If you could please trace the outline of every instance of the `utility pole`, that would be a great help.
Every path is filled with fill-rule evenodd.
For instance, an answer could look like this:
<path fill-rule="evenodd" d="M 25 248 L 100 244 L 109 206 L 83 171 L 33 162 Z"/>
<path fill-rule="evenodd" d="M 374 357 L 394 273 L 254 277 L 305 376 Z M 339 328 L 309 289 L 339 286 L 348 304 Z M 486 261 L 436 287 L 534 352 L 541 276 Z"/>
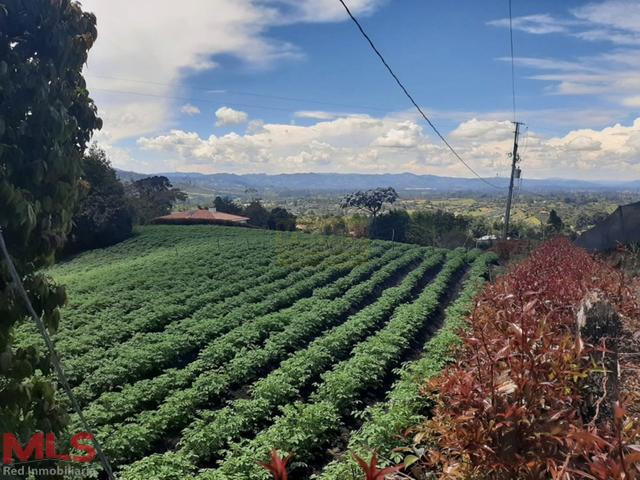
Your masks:
<path fill-rule="evenodd" d="M 516 173 L 517 163 L 519 160 L 517 150 L 518 152 L 518 141 L 520 125 L 522 125 L 522 122 L 513 121 L 515 128 L 513 149 L 512 156 L 512 164 L 510 180 L 505 215 L 504 224 L 503 239 L 506 240 L 508 236 L 510 219 L 510 213 L 512 201 L 514 181 L 514 177 Z"/>

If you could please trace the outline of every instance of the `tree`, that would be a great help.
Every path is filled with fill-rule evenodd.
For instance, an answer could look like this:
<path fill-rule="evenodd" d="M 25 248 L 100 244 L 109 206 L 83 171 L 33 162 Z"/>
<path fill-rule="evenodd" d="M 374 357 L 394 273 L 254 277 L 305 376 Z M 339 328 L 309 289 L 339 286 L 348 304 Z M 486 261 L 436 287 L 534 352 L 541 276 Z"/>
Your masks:
<path fill-rule="evenodd" d="M 469 220 L 461 216 L 457 216 L 452 213 L 441 210 L 434 211 L 420 211 L 416 212 L 411 215 L 411 222 L 407 236 L 407 242 L 412 243 L 449 248 L 451 248 L 464 245 L 469 237 Z"/>
<path fill-rule="evenodd" d="M 131 235 L 133 222 L 133 210 L 126 197 L 124 187 L 118 178 L 105 153 L 94 144 L 89 150 L 83 161 L 83 177 L 85 188 L 85 193 L 81 199 L 78 211 L 73 219 L 73 225 L 67 250 L 71 252 L 103 247 L 122 241 Z"/>
<path fill-rule="evenodd" d="M 341 216 L 330 216 L 323 218 L 320 222 L 319 232 L 326 235 L 348 235 L 348 228 L 344 218 Z"/>
<path fill-rule="evenodd" d="M 254 226 L 267 229 L 270 215 L 269 211 L 265 208 L 259 200 L 253 200 L 243 211 L 243 215 L 249 218 L 248 224 Z"/>
<path fill-rule="evenodd" d="M 394 188 L 390 187 L 385 188 L 379 188 L 356 192 L 345 196 L 340 203 L 341 208 L 347 208 L 354 207 L 366 211 L 375 219 L 383 207 L 385 203 L 393 203 L 399 198 L 397 193 Z"/>
<path fill-rule="evenodd" d="M 370 218 L 366 215 L 357 213 L 357 214 L 351 216 L 346 219 L 347 227 L 347 233 L 357 238 L 366 238 L 369 236 Z"/>
<path fill-rule="evenodd" d="M 77 200 L 84 151 L 94 129 L 102 127 L 96 108 L 88 94 L 81 71 L 97 35 L 95 15 L 83 12 L 79 4 L 70 0 L 2 0 L 0 7 L 0 206 L 0 223 L 7 246 L 36 310 L 50 331 L 55 331 L 60 318 L 59 310 L 66 298 L 64 288 L 52 282 L 41 270 L 52 262 L 64 243 L 71 226 Z M 27 309 L 12 287 L 7 264 L 0 262 L 0 431 L 17 433 L 23 440 L 37 430 L 60 433 L 66 420 L 65 410 L 58 402 L 54 386 L 47 377 L 50 371 L 49 356 L 34 348 L 22 349 L 13 344 L 13 330 L 17 324 L 28 321 Z"/>
<path fill-rule="evenodd" d="M 232 198 L 228 197 L 224 197 L 216 196 L 214 200 L 214 206 L 217 211 L 237 215 L 241 215 L 242 211 L 242 207 L 235 203 Z"/>
<path fill-rule="evenodd" d="M 273 230 L 290 231 L 295 231 L 296 227 L 296 216 L 292 214 L 285 209 L 280 207 L 277 207 L 271 210 L 267 224 L 269 229 Z"/>
<path fill-rule="evenodd" d="M 129 189 L 129 194 L 135 213 L 137 221 L 142 224 L 148 223 L 157 217 L 169 214 L 176 202 L 187 200 L 187 195 L 177 188 L 174 188 L 169 180 L 163 176 L 151 176 L 136 181 L 132 183 Z"/>
<path fill-rule="evenodd" d="M 410 221 L 409 214 L 403 210 L 393 210 L 376 217 L 372 220 L 369 232 L 370 238 L 386 240 L 392 240 L 400 242 L 404 242 L 406 239 L 406 235 Z"/>
<path fill-rule="evenodd" d="M 487 222 L 484 218 L 474 218 L 470 223 L 469 231 L 472 237 L 477 238 L 482 237 L 491 233 L 491 229 Z"/>
<path fill-rule="evenodd" d="M 549 229 L 556 232 L 560 232 L 563 228 L 563 224 L 562 220 L 555 210 L 556 209 L 552 209 L 549 214 L 549 219 L 548 217 L 547 225 Z"/>

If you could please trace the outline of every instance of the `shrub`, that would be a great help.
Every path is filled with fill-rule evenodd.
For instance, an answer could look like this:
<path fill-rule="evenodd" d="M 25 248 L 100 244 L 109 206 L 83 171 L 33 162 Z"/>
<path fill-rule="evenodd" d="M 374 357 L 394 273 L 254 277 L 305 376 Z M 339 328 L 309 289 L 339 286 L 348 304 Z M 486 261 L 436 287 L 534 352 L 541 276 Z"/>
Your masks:
<path fill-rule="evenodd" d="M 595 418 L 583 418 L 582 381 L 593 368 L 589 360 L 594 347 L 575 340 L 575 309 L 588 291 L 599 290 L 619 312 L 628 315 L 638 315 L 638 307 L 631 291 L 625 285 L 620 273 L 595 260 L 563 238 L 556 238 L 542 245 L 524 262 L 484 290 L 470 319 L 471 329 L 463 335 L 464 346 L 455 363 L 429 385 L 430 389 L 438 394 L 433 419 L 421 427 L 424 436 L 432 439 L 427 465 L 439 471 L 441 478 L 506 479 L 563 479 L 584 478 L 604 480 L 638 478 L 639 471 L 631 465 L 640 456 L 629 446 L 640 438 L 640 427 L 630 419 L 625 419 L 623 407 L 617 405 L 614 420 L 595 422 Z"/>

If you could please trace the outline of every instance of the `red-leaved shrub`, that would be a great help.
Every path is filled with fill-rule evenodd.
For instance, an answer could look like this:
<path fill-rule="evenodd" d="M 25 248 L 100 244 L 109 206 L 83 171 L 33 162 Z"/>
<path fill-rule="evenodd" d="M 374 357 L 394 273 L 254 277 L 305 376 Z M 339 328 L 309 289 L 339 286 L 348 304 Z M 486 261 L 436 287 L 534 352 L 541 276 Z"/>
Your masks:
<path fill-rule="evenodd" d="M 271 451 L 271 459 L 270 463 L 260 463 L 260 465 L 271 473 L 275 480 L 288 480 L 287 465 L 292 458 L 291 454 L 283 458 L 279 456 L 278 452 L 275 449 Z"/>
<path fill-rule="evenodd" d="M 378 459 L 377 454 L 374 453 L 369 463 L 353 453 L 354 458 L 365 475 L 364 480 L 385 480 L 389 474 L 398 472 L 403 469 L 403 465 L 396 466 L 379 469 L 377 466 Z"/>
<path fill-rule="evenodd" d="M 422 427 L 423 435 L 432 441 L 427 461 L 429 467 L 447 479 L 599 479 L 640 479 L 640 446 L 640 428 L 637 421 L 626 417 L 623 406 L 616 405 L 614 419 L 581 418 L 583 399 L 580 387 L 591 370 L 599 367 L 590 360 L 596 348 L 576 340 L 576 309 L 587 292 L 598 291 L 622 315 L 638 315 L 638 306 L 621 273 L 595 259 L 563 238 L 556 238 L 542 245 L 525 261 L 485 288 L 470 319 L 470 330 L 463 334 L 464 346 L 453 364 L 428 386 L 438 398 L 433 418 Z"/>

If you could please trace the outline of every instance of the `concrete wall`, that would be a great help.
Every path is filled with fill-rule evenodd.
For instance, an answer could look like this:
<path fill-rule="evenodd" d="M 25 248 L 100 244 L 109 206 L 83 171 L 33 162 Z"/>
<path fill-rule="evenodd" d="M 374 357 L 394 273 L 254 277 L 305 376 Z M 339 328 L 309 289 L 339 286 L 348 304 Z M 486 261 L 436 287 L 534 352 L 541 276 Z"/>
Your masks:
<path fill-rule="evenodd" d="M 636 243 L 640 243 L 640 202 L 630 204 L 618 207 L 611 215 L 591 229 L 585 232 L 576 239 L 575 244 L 590 251 L 604 251 L 613 249 L 620 245 L 626 245 Z"/>

